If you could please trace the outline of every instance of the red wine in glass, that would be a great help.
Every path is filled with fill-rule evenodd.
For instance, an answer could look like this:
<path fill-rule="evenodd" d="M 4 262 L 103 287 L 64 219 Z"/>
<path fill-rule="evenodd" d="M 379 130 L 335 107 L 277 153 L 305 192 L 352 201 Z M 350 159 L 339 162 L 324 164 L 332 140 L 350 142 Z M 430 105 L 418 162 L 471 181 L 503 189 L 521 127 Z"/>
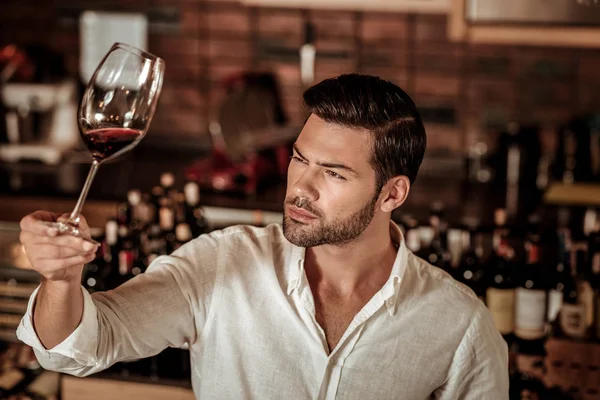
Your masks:
<path fill-rule="evenodd" d="M 74 210 L 66 222 L 46 222 L 47 226 L 56 229 L 58 233 L 78 236 L 91 241 L 90 237 L 85 237 L 78 227 L 83 206 L 94 177 L 101 163 L 128 151 L 135 147 L 147 132 L 155 111 L 161 91 L 165 67 L 163 60 L 149 53 L 126 44 L 115 43 L 98 66 L 84 91 L 78 112 L 78 120 L 81 136 L 92 156 L 92 165 Z"/>
<path fill-rule="evenodd" d="M 113 157 L 131 149 L 143 138 L 143 131 L 127 128 L 102 128 L 89 130 L 81 134 L 83 140 L 94 159 L 100 162 Z"/>

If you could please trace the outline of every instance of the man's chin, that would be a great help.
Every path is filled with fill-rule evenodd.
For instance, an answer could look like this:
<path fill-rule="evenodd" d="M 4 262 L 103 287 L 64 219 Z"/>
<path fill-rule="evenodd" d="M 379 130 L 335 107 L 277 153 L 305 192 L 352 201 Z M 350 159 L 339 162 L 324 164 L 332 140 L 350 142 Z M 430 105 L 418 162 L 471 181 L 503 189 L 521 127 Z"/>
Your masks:
<path fill-rule="evenodd" d="M 284 221 L 283 228 L 283 234 L 286 239 L 291 243 L 297 246 L 302 247 L 305 240 L 303 240 L 307 234 L 302 228 L 307 226 L 303 223 L 286 217 Z"/>

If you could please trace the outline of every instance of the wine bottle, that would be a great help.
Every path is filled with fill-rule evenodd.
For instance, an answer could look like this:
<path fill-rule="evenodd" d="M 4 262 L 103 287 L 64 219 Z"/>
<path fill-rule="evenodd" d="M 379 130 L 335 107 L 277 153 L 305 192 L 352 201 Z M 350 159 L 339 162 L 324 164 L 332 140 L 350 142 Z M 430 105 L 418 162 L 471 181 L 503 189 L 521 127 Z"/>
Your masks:
<path fill-rule="evenodd" d="M 161 227 L 157 224 L 151 224 L 147 230 L 148 242 L 148 250 L 146 254 L 146 258 L 151 262 L 155 258 L 158 256 L 165 255 L 167 254 L 167 247 L 166 240 L 162 233 Z M 149 263 L 147 260 L 146 264 L 149 265 Z"/>
<path fill-rule="evenodd" d="M 489 277 L 487 284 L 486 295 L 486 303 L 493 317 L 494 322 L 497 328 L 507 342 L 511 343 L 514 332 L 515 306 L 515 293 L 516 285 L 513 278 L 513 273 L 512 260 L 514 256 L 514 251 L 503 242 L 505 241 L 500 241 L 498 248 L 490 258 L 486 273 Z"/>
<path fill-rule="evenodd" d="M 591 283 L 594 294 L 594 307 L 595 311 L 594 320 L 594 337 L 600 341 L 600 229 L 591 233 L 588 240 L 588 249 L 589 269 L 591 272 Z"/>
<path fill-rule="evenodd" d="M 578 268 L 576 255 L 577 249 L 577 245 L 573 244 L 570 255 L 570 260 L 571 268 L 570 279 L 565 282 L 565 287 L 564 291 L 563 304 L 558 315 L 559 323 L 556 330 L 555 335 L 559 337 L 566 337 L 574 339 L 583 339 L 586 335 L 586 313 L 585 306 L 578 302 L 578 287 L 575 280 Z"/>
<path fill-rule="evenodd" d="M 160 205 L 160 201 L 165 195 L 163 188 L 160 186 L 154 186 L 151 190 L 150 205 L 151 203 L 153 213 L 152 222 L 155 223 L 159 223 L 160 219 L 159 214 Z"/>
<path fill-rule="evenodd" d="M 173 204 L 176 200 L 176 194 L 177 192 L 175 186 L 175 177 L 171 172 L 166 172 L 160 175 L 160 184 L 164 192 L 164 196 L 170 199 Z"/>
<path fill-rule="evenodd" d="M 415 229 L 409 229 L 406 233 L 406 244 L 409 249 L 415 254 L 418 254 L 420 250 L 421 246 L 421 240 L 418 227 Z"/>
<path fill-rule="evenodd" d="M 483 259 L 483 238 L 481 233 L 475 227 L 471 227 L 469 232 L 463 235 L 463 244 L 465 248 L 459 263 L 457 278 L 459 281 L 470 287 L 481 300 L 485 302 L 486 293 Z"/>
<path fill-rule="evenodd" d="M 194 181 L 187 181 L 184 187 L 185 203 L 185 219 L 191 229 L 193 237 L 197 237 L 202 234 L 208 232 L 208 223 L 205 218 L 203 210 L 200 204 L 200 191 L 198 183 Z"/>
<path fill-rule="evenodd" d="M 119 233 L 119 226 L 116 218 L 108 218 L 105 227 L 105 239 L 103 247 L 103 255 L 105 262 L 109 265 L 112 263 L 116 263 L 118 259 L 118 255 L 119 247 L 118 249 Z"/>
<path fill-rule="evenodd" d="M 447 263 L 450 274 L 456 279 L 460 273 L 459 270 L 461 259 L 466 248 L 465 239 L 465 232 L 461 229 L 448 229 L 447 236 L 447 251 L 449 255 L 449 259 Z"/>
<path fill-rule="evenodd" d="M 127 219 L 130 224 L 134 224 L 139 225 L 141 221 L 140 209 L 140 205 L 142 200 L 142 196 L 140 191 L 136 189 L 128 190 L 127 197 Z"/>
<path fill-rule="evenodd" d="M 543 338 L 544 334 L 546 311 L 547 293 L 543 278 L 544 272 L 539 262 L 539 240 L 536 234 L 531 234 L 526 244 L 527 260 L 526 264 L 521 269 L 519 276 L 520 281 L 515 293 L 515 334 L 518 338 L 530 340 Z"/>
<path fill-rule="evenodd" d="M 450 272 L 450 266 L 449 268 L 450 258 L 447 246 L 447 240 L 446 225 L 442 218 L 442 213 L 443 207 L 437 203 L 433 203 L 431 213 L 429 219 L 430 226 L 433 232 L 433 236 L 430 245 L 425 248 L 425 259 L 431 264 L 449 272 Z"/>
<path fill-rule="evenodd" d="M 192 237 L 190 226 L 186 222 L 182 222 L 177 225 L 176 230 L 176 235 L 175 233 L 176 239 L 172 250 L 176 250 L 182 246 L 189 241 Z"/>
<path fill-rule="evenodd" d="M 494 226 L 492 243 L 493 251 L 497 251 L 503 241 L 505 243 L 509 233 L 506 223 L 507 219 L 506 210 L 502 208 L 499 208 L 494 211 Z"/>
<path fill-rule="evenodd" d="M 120 229 L 120 235 L 121 247 L 119 252 L 118 261 L 118 270 L 123 282 L 131 277 L 131 275 L 135 258 L 135 253 L 134 244 L 127 228 L 122 226 Z"/>
<path fill-rule="evenodd" d="M 577 298 L 579 303 L 583 305 L 585 312 L 584 317 L 586 330 L 588 331 L 592 330 L 595 314 L 594 305 L 595 307 L 595 298 L 592 286 L 591 277 L 591 272 L 587 261 L 588 257 L 588 243 L 584 242 L 580 242 L 575 245 L 575 253 L 577 269 L 576 281 L 577 285 Z"/>

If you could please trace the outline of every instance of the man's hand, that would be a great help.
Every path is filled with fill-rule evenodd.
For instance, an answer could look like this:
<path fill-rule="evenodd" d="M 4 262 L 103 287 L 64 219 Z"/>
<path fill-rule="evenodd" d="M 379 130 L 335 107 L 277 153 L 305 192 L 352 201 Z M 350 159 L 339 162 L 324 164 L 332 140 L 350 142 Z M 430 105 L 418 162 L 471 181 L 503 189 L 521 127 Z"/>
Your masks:
<path fill-rule="evenodd" d="M 93 260 L 98 246 L 81 238 L 70 235 L 59 235 L 56 229 L 47 226 L 41 221 L 65 221 L 69 218 L 67 214 L 61 215 L 44 211 L 37 211 L 24 217 L 20 223 L 21 231 L 20 240 L 29 259 L 34 269 L 48 281 L 63 281 L 67 282 L 80 281 L 83 268 L 85 264 Z M 85 219 L 82 216 L 78 226 L 83 235 L 89 237 L 89 228 Z"/>

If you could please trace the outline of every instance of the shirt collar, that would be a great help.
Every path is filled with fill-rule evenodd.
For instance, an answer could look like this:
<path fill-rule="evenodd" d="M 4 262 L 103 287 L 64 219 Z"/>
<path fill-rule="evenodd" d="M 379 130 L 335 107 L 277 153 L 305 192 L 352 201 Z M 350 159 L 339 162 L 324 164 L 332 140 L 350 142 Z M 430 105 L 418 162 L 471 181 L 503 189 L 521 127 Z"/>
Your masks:
<path fill-rule="evenodd" d="M 400 290 L 400 286 L 403 277 L 406 270 L 408 257 L 408 252 L 403 235 L 400 229 L 394 221 L 390 220 L 390 234 L 392 241 L 397 246 L 397 253 L 396 258 L 393 264 L 389 279 L 384 285 L 379 293 L 380 293 L 388 312 L 391 316 L 395 315 L 397 308 L 397 303 Z"/>
<path fill-rule="evenodd" d="M 378 293 L 385 305 L 390 315 L 395 315 L 397 308 L 397 301 L 399 293 L 400 284 L 406 268 L 408 253 L 402 233 L 396 223 L 390 220 L 390 234 L 392 241 L 397 246 L 397 255 L 392 268 L 389 279 Z M 293 245 L 292 254 L 288 279 L 287 294 L 289 295 L 295 290 L 299 288 L 304 276 L 304 270 L 305 248 Z"/>
<path fill-rule="evenodd" d="M 304 272 L 304 268 L 305 248 L 296 246 L 292 244 L 292 254 L 290 266 L 290 270 L 288 275 L 288 279 L 287 294 L 290 295 L 294 290 L 298 289 L 300 285 L 303 278 Z"/>

